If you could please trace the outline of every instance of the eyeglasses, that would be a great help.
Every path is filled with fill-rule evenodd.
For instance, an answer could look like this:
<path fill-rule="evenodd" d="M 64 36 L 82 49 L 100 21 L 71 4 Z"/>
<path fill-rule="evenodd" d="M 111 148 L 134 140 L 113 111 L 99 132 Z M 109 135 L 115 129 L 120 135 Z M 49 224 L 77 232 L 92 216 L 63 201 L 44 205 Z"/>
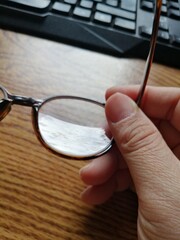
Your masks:
<path fill-rule="evenodd" d="M 0 121 L 8 114 L 11 109 L 11 106 L 15 104 L 19 105 L 32 107 L 32 120 L 35 133 L 38 138 L 43 145 L 52 152 L 60 156 L 71 159 L 83 159 L 81 160 L 90 159 L 99 156 L 107 152 L 113 144 L 113 138 L 108 128 L 108 124 L 106 119 L 104 110 L 105 104 L 85 98 L 74 96 L 55 96 L 42 100 L 30 98 L 23 96 L 13 95 L 7 91 L 4 87 L 0 85 L 0 90 L 4 96 L 0 101 Z M 139 107 L 142 101 L 149 74 L 153 59 L 158 29 L 162 0 L 156 0 L 155 15 L 153 25 L 152 35 L 150 43 L 150 49 L 146 63 L 143 79 L 136 102 Z"/>

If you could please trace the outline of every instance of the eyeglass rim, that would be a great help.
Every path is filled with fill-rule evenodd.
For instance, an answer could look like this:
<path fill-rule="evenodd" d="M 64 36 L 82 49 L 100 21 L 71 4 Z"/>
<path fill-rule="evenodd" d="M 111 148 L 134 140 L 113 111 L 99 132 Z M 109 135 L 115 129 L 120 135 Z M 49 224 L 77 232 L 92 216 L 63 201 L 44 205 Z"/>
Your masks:
<path fill-rule="evenodd" d="M 88 102 L 92 104 L 94 104 L 100 107 L 105 108 L 105 103 L 98 102 L 98 101 L 82 97 L 67 95 L 59 95 L 61 96 L 56 95 L 56 96 L 49 97 L 43 100 L 43 101 L 33 105 L 32 108 L 32 121 L 34 129 L 36 136 L 40 142 L 47 150 L 56 155 L 62 157 L 66 159 L 77 160 L 89 160 L 100 156 L 104 154 L 109 151 L 110 148 L 112 147 L 114 140 L 113 138 L 110 139 L 110 143 L 103 149 L 98 152 L 98 153 L 86 156 L 70 156 L 59 152 L 55 150 L 48 144 L 47 144 L 42 135 L 40 130 L 39 123 L 39 112 L 42 106 L 51 101 L 59 99 L 59 100 L 66 99 L 78 100 L 79 101 Z"/>

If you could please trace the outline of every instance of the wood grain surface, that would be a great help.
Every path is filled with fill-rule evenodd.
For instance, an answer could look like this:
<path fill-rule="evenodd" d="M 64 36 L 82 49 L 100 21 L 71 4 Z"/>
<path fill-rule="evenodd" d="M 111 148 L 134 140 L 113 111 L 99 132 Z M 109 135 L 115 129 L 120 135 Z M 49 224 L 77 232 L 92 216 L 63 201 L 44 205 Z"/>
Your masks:
<path fill-rule="evenodd" d="M 137 239 L 136 229 L 137 207 L 136 195 L 129 191 L 117 193 L 106 203 L 100 206 L 89 206 L 81 202 L 79 195 L 84 187 L 79 177 L 78 170 L 87 163 L 80 161 L 71 161 L 55 156 L 42 147 L 34 134 L 31 119 L 31 108 L 14 105 L 9 115 L 0 123 L 0 240 L 116 240 Z M 145 61 L 136 59 L 120 59 L 53 42 L 15 33 L 0 30 L 0 83 L 14 94 L 29 96 L 41 99 L 53 95 L 62 94 L 83 96 L 104 102 L 104 94 L 106 89 L 114 85 L 126 85 L 140 83 L 143 72 Z M 150 85 L 173 86 L 180 87 L 180 70 L 157 64 L 153 64 L 149 82 Z"/>

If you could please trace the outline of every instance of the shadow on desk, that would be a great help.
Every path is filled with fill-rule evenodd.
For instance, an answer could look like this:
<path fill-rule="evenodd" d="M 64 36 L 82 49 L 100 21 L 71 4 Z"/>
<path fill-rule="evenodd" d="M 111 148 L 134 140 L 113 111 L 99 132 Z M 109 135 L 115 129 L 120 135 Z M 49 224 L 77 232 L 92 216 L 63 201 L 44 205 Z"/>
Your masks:
<path fill-rule="evenodd" d="M 117 193 L 106 203 L 102 205 L 92 208 L 89 212 L 84 224 L 84 235 L 88 235 L 90 238 L 88 239 L 111 240 L 120 240 L 120 239 L 124 240 L 128 239 L 137 240 L 137 225 L 136 221 L 137 217 L 137 200 L 135 194 L 129 191 L 126 191 L 121 193 Z M 131 200 L 134 199 L 134 201 Z"/>

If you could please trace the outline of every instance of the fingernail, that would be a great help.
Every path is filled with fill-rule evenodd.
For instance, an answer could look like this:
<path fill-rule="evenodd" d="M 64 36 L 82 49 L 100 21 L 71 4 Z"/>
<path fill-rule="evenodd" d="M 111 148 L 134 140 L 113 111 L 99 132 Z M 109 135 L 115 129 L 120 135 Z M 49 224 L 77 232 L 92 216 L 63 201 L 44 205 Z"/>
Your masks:
<path fill-rule="evenodd" d="M 129 97 L 125 95 L 120 93 L 117 93 L 113 95 L 107 100 L 106 107 L 106 111 L 107 119 L 112 122 L 115 123 L 120 121 L 131 116 L 131 115 L 135 114 L 137 107 L 137 106 L 134 101 L 129 98 Z"/>
<path fill-rule="evenodd" d="M 79 170 L 79 174 L 81 177 L 82 173 L 83 173 L 88 170 L 93 166 L 93 162 L 92 162 L 88 164 L 83 167 Z"/>

